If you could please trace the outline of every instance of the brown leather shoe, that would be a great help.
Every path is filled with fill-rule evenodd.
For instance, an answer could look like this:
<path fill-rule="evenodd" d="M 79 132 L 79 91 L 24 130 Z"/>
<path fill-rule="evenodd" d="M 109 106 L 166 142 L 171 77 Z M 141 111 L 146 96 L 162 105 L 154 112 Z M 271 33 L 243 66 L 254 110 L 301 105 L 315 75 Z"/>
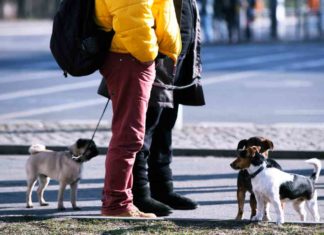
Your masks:
<path fill-rule="evenodd" d="M 142 212 L 136 208 L 133 209 L 128 211 L 123 212 L 119 214 L 110 215 L 106 213 L 101 213 L 102 216 L 121 217 L 125 217 L 140 218 L 156 218 L 157 216 L 155 214 L 151 213 L 146 213 Z"/>

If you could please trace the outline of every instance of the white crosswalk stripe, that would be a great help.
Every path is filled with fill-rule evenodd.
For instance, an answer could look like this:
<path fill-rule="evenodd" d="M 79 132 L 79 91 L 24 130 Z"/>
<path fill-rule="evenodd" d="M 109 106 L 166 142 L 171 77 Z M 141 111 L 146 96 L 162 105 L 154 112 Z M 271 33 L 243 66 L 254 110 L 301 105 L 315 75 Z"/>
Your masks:
<path fill-rule="evenodd" d="M 29 117 L 38 115 L 42 114 L 46 114 L 56 112 L 61 112 L 61 111 L 77 109 L 91 106 L 95 106 L 100 105 L 106 103 L 106 100 L 102 98 L 97 98 L 99 99 L 86 100 L 59 105 L 49 106 L 51 107 L 36 108 L 28 109 L 24 111 L 20 111 L 16 112 L 8 113 L 1 115 L 0 116 L 0 120 L 7 120 L 21 118 Z"/>
<path fill-rule="evenodd" d="M 99 80 L 94 80 L 96 81 L 89 81 L 76 83 L 60 85 L 47 87 L 45 88 L 38 88 L 34 89 L 22 90 L 14 92 L 7 93 L 0 95 L 0 101 L 27 97 L 34 96 L 42 95 L 46 95 L 59 92 L 67 91 L 78 90 L 91 87 L 97 87 L 99 84 Z"/>

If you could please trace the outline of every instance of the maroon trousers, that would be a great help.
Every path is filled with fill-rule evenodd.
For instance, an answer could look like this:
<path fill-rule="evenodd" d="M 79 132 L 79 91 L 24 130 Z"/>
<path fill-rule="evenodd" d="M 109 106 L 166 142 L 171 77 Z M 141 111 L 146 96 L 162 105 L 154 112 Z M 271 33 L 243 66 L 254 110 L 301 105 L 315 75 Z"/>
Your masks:
<path fill-rule="evenodd" d="M 142 148 L 145 131 L 145 124 L 146 114 L 150 93 L 155 76 L 155 64 L 147 65 L 143 64 L 129 54 L 114 53 L 110 52 L 106 59 L 104 66 L 100 71 L 105 78 L 108 89 L 112 102 L 113 116 L 111 128 L 112 128 L 112 135 L 108 149 L 105 166 L 106 170 L 102 200 L 102 213 L 108 215 L 116 215 L 131 209 L 134 207 L 133 202 L 132 190 L 133 180 L 132 170 L 136 154 Z"/>

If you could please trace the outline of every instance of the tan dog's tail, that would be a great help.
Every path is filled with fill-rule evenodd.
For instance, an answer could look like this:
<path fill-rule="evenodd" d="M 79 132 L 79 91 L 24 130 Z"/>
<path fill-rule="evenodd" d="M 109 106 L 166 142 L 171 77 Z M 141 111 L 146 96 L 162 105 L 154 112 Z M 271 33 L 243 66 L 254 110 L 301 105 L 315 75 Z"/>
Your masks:
<path fill-rule="evenodd" d="M 30 146 L 28 152 L 31 154 L 38 154 L 36 153 L 47 151 L 46 146 L 39 144 L 34 144 Z"/>
<path fill-rule="evenodd" d="M 321 162 L 320 160 L 316 158 L 314 158 L 304 161 L 314 166 L 314 168 L 315 168 L 313 173 L 310 178 L 314 180 L 315 183 L 318 179 L 320 174 L 321 169 L 322 165 L 321 167 Z"/>

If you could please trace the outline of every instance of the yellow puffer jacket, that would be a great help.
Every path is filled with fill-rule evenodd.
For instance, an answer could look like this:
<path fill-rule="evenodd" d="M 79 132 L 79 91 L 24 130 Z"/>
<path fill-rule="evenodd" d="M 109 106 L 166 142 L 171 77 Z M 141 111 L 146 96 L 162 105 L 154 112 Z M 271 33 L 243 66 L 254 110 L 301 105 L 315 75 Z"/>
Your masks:
<path fill-rule="evenodd" d="M 109 31 L 113 28 L 115 32 L 110 51 L 121 53 L 129 53 L 139 60 L 143 62 L 151 61 L 155 59 L 159 51 L 176 61 L 181 49 L 181 39 L 180 32 L 174 9 L 173 0 L 95 0 L 95 10 L 96 22 L 104 31 Z"/>

